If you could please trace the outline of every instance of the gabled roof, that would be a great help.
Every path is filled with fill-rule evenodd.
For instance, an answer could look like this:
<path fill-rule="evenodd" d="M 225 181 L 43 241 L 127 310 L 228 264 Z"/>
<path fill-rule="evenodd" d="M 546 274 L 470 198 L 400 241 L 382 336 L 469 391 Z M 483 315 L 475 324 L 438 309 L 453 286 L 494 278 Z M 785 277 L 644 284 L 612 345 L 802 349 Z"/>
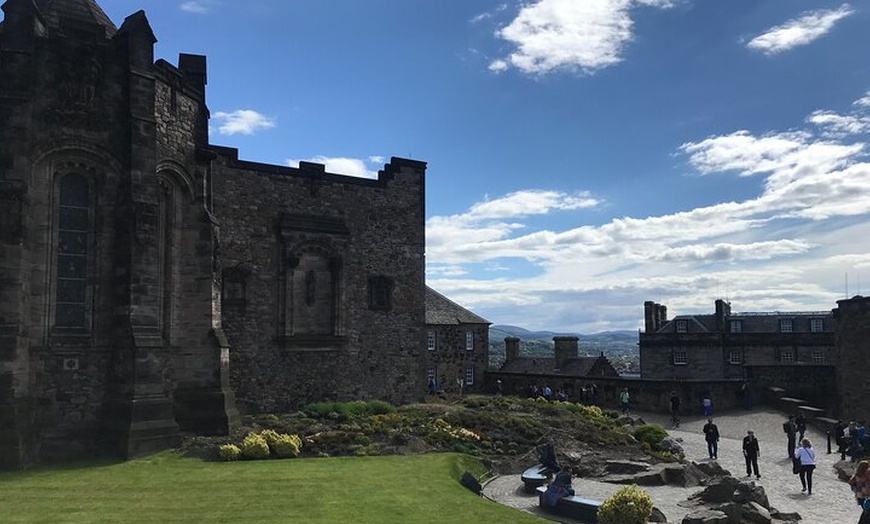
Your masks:
<path fill-rule="evenodd" d="M 522 357 L 515 360 L 507 362 L 499 369 L 499 372 L 532 375 L 553 375 L 576 376 L 589 376 L 594 366 L 598 361 L 600 357 L 576 357 L 567 359 L 565 363 L 560 369 L 556 369 L 556 358 L 538 358 Z"/>
<path fill-rule="evenodd" d="M 492 324 L 488 321 L 447 298 L 426 285 L 425 305 L 426 309 L 425 316 L 426 324 L 433 325 L 483 324 Z"/>
<path fill-rule="evenodd" d="M 70 21 L 77 24 L 103 27 L 107 38 L 114 36 L 117 30 L 114 24 L 94 0 L 36 0 L 36 4 L 47 25 L 51 29 L 60 29 L 63 25 L 61 21 Z"/>

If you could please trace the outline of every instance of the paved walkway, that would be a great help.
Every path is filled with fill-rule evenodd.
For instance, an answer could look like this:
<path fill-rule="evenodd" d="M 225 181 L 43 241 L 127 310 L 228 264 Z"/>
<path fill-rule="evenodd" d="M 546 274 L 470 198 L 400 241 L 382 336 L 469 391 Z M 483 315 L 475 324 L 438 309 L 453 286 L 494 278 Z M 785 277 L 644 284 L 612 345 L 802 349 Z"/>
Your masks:
<path fill-rule="evenodd" d="M 827 455 L 826 436 L 821 432 L 810 427 L 805 436 L 812 441 L 817 457 L 817 467 L 814 473 L 813 495 L 802 494 L 799 477 L 792 473 L 791 463 L 787 456 L 786 439 L 781 427 L 786 417 L 779 411 L 763 408 L 753 410 L 724 413 L 713 418 L 720 431 L 718 463 L 738 479 L 745 475 L 745 464 L 742 453 L 742 439 L 751 428 L 758 438 L 761 452 L 759 462 L 761 478 L 757 482 L 763 486 L 772 507 L 783 512 L 798 512 L 804 524 L 852 524 L 858 522 L 860 511 L 847 484 L 839 480 L 833 466 L 840 459 L 835 448 L 833 454 Z M 679 429 L 671 428 L 668 415 L 640 414 L 644 421 L 662 424 L 674 438 L 681 439 L 687 460 L 702 462 L 709 460 L 702 432 L 706 419 L 700 416 L 685 417 Z M 555 520 L 566 522 L 537 509 L 537 496 L 524 493 L 519 474 L 496 477 L 484 486 L 483 494 L 494 501 Z M 642 487 L 650 495 L 654 503 L 666 516 L 669 523 L 679 523 L 691 510 L 681 506 L 689 496 L 703 488 L 685 488 L 670 486 Z M 579 478 L 573 483 L 578 495 L 603 501 L 623 486 Z"/>

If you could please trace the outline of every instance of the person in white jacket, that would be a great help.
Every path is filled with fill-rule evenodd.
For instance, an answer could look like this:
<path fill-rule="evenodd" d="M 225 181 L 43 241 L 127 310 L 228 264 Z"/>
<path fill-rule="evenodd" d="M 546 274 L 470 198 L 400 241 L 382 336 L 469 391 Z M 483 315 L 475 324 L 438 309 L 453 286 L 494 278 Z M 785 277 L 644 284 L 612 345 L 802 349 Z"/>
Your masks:
<path fill-rule="evenodd" d="M 801 445 L 795 450 L 794 457 L 800 461 L 800 468 L 799 475 L 802 486 L 802 492 L 806 492 L 808 495 L 812 495 L 812 479 L 813 471 L 816 467 L 815 462 L 816 454 L 809 439 L 805 438 L 801 440 Z"/>

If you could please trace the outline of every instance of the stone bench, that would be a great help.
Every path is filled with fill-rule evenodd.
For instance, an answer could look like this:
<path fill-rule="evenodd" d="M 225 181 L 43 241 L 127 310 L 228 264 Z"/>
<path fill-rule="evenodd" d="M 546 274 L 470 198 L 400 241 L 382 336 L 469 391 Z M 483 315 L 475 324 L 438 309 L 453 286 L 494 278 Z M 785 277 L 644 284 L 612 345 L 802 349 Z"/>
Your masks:
<path fill-rule="evenodd" d="M 543 497 L 547 489 L 544 485 L 536 488 L 539 499 L 539 507 L 548 512 L 571 518 L 576 520 L 585 524 L 596 524 L 598 521 L 597 514 L 602 502 L 581 497 L 576 495 L 560 498 L 556 507 L 547 506 Z"/>
<path fill-rule="evenodd" d="M 521 478 L 524 484 L 524 491 L 527 493 L 534 493 L 535 489 L 546 484 L 553 472 L 547 467 L 542 464 L 538 464 L 527 469 L 522 473 Z"/>

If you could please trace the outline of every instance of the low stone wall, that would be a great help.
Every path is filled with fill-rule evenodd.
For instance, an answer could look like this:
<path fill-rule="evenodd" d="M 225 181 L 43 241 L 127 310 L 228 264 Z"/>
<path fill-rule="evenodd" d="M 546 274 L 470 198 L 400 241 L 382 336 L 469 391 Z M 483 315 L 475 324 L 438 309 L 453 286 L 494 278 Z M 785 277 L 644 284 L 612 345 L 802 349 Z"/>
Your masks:
<path fill-rule="evenodd" d="M 570 377 L 555 375 L 536 375 L 514 374 L 491 371 L 486 374 L 487 392 L 495 391 L 496 380 L 502 380 L 502 393 L 525 397 L 531 384 L 540 386 L 549 385 L 554 392 L 560 389 L 568 392 L 569 400 L 580 401 L 582 388 L 594 384 L 597 393 L 595 403 L 606 408 L 619 409 L 619 394 L 624 387 L 629 389 L 631 409 L 652 412 L 668 412 L 671 392 L 676 392 L 681 399 L 681 411 L 685 414 L 702 414 L 701 399 L 709 393 L 713 402 L 714 411 L 742 408 L 753 405 L 762 395 L 750 386 L 747 391 L 741 389 L 745 381 L 738 379 L 706 380 L 661 380 L 634 378 Z"/>

